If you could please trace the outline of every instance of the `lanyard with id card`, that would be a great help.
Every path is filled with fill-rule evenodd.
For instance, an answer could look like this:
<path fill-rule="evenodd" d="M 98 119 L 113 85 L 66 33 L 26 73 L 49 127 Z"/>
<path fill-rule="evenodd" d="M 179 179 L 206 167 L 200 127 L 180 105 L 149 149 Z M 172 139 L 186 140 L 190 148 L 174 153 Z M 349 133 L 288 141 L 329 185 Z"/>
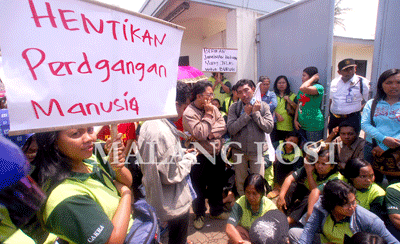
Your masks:
<path fill-rule="evenodd" d="M 349 91 L 348 95 L 346 95 L 346 103 L 352 103 L 354 98 L 352 94 L 351 96 L 352 87 L 351 87 L 348 89 Z"/>

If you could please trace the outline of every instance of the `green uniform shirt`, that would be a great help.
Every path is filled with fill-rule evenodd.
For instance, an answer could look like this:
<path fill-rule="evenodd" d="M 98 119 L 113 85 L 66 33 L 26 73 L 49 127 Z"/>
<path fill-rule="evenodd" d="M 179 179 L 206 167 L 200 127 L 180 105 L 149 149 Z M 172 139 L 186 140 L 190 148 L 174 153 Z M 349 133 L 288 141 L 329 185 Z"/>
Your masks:
<path fill-rule="evenodd" d="M 324 223 L 322 232 L 321 237 L 321 243 L 327 243 L 331 242 L 336 243 L 343 243 L 345 234 L 351 237 L 353 234 L 350 228 L 350 218 L 346 218 L 342 221 L 336 222 L 332 219 L 331 215 L 328 215 L 328 216 L 325 223 Z"/>
<path fill-rule="evenodd" d="M 332 174 L 328 174 L 325 178 L 319 178 L 315 171 L 312 174 L 317 186 L 319 186 L 329 181 L 330 180 L 338 179 L 342 180 L 346 179 L 344 177 L 340 172 L 336 172 Z M 305 169 L 304 166 L 303 166 L 292 174 L 296 182 L 303 183 L 309 190 L 310 188 L 309 183 L 307 178 L 307 174 Z"/>
<path fill-rule="evenodd" d="M 19 230 L 15 233 L 10 237 L 5 241 L 0 243 L 7 244 L 35 244 L 35 241 L 24 233 L 23 231 Z M 1 236 L 3 234 L 2 232 Z"/>
<path fill-rule="evenodd" d="M 294 130 L 293 123 L 293 117 L 289 115 L 286 109 L 287 103 L 285 99 L 284 98 L 277 95 L 277 106 L 275 110 L 275 112 L 281 115 L 284 119 L 284 121 L 279 122 L 278 120 L 276 124 L 276 129 L 282 131 L 292 131 Z M 296 95 L 293 93 L 290 94 L 289 98 L 292 102 L 293 101 L 296 99 Z"/>
<path fill-rule="evenodd" d="M 10 217 L 9 213 L 7 209 L 4 205 L 0 204 L 0 243 L 2 243 L 6 240 L 14 233 L 19 229 L 13 224 L 13 223 Z"/>
<path fill-rule="evenodd" d="M 60 184 L 51 192 L 43 212 L 43 218 L 47 229 L 61 238 L 71 243 L 105 243 L 109 238 L 114 227 L 111 221 L 117 209 L 120 199 L 119 193 L 113 183 L 113 172 L 109 164 L 102 165 L 97 163 L 94 157 L 83 161 L 92 171 L 92 173 L 75 173 Z M 128 230 L 134 221 L 131 219 Z"/>
<path fill-rule="evenodd" d="M 279 145 L 275 151 L 276 154 L 280 154 L 283 160 L 285 160 L 285 162 L 291 162 L 295 159 L 296 155 L 296 151 L 295 149 L 297 149 L 297 152 L 299 157 L 303 157 L 303 153 L 302 150 L 299 149 L 299 147 L 295 148 L 293 151 L 289 153 L 286 152 L 284 147 L 283 144 L 285 141 L 281 140 L 279 141 Z"/>
<path fill-rule="evenodd" d="M 386 205 L 387 213 L 390 214 L 400 214 L 400 183 L 394 183 L 396 184 L 389 185 L 387 189 L 386 190 Z"/>
<path fill-rule="evenodd" d="M 312 95 L 304 94 L 303 92 L 299 91 L 297 98 L 299 105 L 298 117 L 298 121 L 302 127 L 301 128 L 307 131 L 320 131 L 324 129 L 324 118 L 320 108 L 324 93 L 324 87 L 319 84 L 314 84 L 318 91 L 318 95 Z"/>
<path fill-rule="evenodd" d="M 253 222 L 258 218 L 264 215 L 268 211 L 273 209 L 277 209 L 276 205 L 269 199 L 267 197 L 263 196 L 260 202 L 260 206 L 258 212 L 254 213 L 252 212 L 251 207 L 246 198 L 244 194 L 236 201 L 234 207 L 233 205 L 232 211 L 227 223 L 231 224 L 235 226 L 239 225 L 249 230 Z"/>
<path fill-rule="evenodd" d="M 383 206 L 385 192 L 380 186 L 375 183 L 373 183 L 368 189 L 362 190 L 357 190 L 356 194 L 356 198 L 361 202 L 358 204 L 368 210 L 371 210 L 372 205 L 377 204 L 381 207 Z"/>
<path fill-rule="evenodd" d="M 218 99 L 220 102 L 221 107 L 224 102 L 225 98 L 229 97 L 230 95 L 230 93 L 227 93 L 225 92 L 220 84 L 219 83 L 216 87 L 215 85 L 214 94 L 214 98 Z M 232 85 L 231 84 L 227 79 L 225 79 L 221 82 L 225 85 L 231 90 Z M 214 85 L 216 80 L 212 77 L 210 77 L 208 81 L 210 81 L 214 87 Z"/>
<path fill-rule="evenodd" d="M 222 105 L 223 110 L 227 115 L 229 111 L 229 107 L 234 103 L 235 103 L 235 102 L 232 97 L 232 95 L 224 99 L 224 101 Z M 238 101 L 237 99 L 236 103 Z"/>

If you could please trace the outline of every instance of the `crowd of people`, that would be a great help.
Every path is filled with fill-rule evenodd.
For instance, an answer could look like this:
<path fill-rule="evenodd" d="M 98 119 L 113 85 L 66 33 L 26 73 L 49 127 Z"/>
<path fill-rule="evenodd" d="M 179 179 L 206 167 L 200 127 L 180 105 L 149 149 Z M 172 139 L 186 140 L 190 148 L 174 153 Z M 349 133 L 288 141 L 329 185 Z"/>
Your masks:
<path fill-rule="evenodd" d="M 11 223 L 7 227 L 10 233 L 20 228 L 38 243 L 137 243 L 134 235 L 138 231 L 134 220 L 140 216 L 133 203 L 144 199 L 156 216 L 162 229 L 168 229 L 168 244 L 188 243 L 189 209 L 194 211 L 194 228 L 201 231 L 205 224 L 207 204 L 210 211 L 210 218 L 226 220 L 226 233 L 232 243 L 400 243 L 400 69 L 390 69 L 381 74 L 377 83 L 376 97 L 368 101 L 370 83 L 366 78 L 356 75 L 357 67 L 353 59 L 345 59 L 338 63 L 338 76 L 328 88 L 319 83 L 320 78 L 317 67 L 306 67 L 301 74 L 302 83 L 296 96 L 287 76 L 282 75 L 276 78 L 271 90 L 271 79 L 262 75 L 257 84 L 248 79 L 240 79 L 233 85 L 220 73 L 216 73 L 207 81 L 200 81 L 189 85 L 178 80 L 176 98 L 177 118 L 152 120 L 141 123 L 119 124 L 117 136 L 110 137 L 110 128 L 81 127 L 59 131 L 25 135 L 25 139 L 8 137 L 16 141 L 25 141 L 20 145 L 32 168 L 30 176 L 48 197 L 35 216 L 18 225 L 10 210 Z M 325 118 L 321 108 L 325 89 L 329 89 L 329 117 Z M 268 140 L 272 141 L 274 156 L 268 148 Z M 324 136 L 325 119 L 328 123 L 328 133 Z M 6 242 L 8 236 L 1 234 L 0 242 Z M 0 206 L 5 206 L 6 212 L 9 205 L 0 199 Z M 361 128 L 365 132 L 366 140 L 360 134 Z M 104 151 L 108 158 L 100 154 L 97 150 Z M 149 239 L 159 239 L 157 234 Z M 0 230 L 5 228 L 2 220 Z"/>

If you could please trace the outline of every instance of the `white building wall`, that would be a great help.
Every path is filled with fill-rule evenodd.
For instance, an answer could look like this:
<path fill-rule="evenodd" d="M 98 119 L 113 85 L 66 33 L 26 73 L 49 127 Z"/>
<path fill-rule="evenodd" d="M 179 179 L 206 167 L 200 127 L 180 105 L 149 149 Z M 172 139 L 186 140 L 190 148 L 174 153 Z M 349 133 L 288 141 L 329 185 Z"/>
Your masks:
<path fill-rule="evenodd" d="M 259 16 L 256 12 L 240 8 L 241 9 L 237 9 L 237 45 L 238 50 L 239 48 L 238 56 L 238 60 L 240 64 L 237 73 L 238 79 L 246 78 L 251 79 L 255 82 L 257 82 L 257 59 L 256 38 L 256 34 L 257 30 L 256 25 L 256 20 Z"/>
<path fill-rule="evenodd" d="M 373 59 L 373 54 L 374 50 L 373 46 L 357 45 L 349 44 L 344 46 L 340 45 L 334 47 L 333 54 L 333 63 L 332 61 L 333 67 L 332 74 L 334 77 L 338 77 L 339 75 L 337 72 L 338 63 L 342 60 L 348 58 L 352 58 L 356 60 L 367 60 L 366 79 L 371 80 L 372 65 Z"/>
<path fill-rule="evenodd" d="M 229 48 L 237 48 L 237 11 L 235 10 L 231 10 L 227 15 L 226 19 L 227 23 L 226 30 L 226 47 Z M 236 83 L 238 79 L 238 77 L 237 73 L 226 73 L 225 76 L 230 80 L 232 84 Z M 240 63 L 240 59 L 238 59 L 238 65 L 237 70 L 239 70 Z"/>
<path fill-rule="evenodd" d="M 229 12 L 226 17 L 226 28 L 210 36 L 205 36 L 194 28 L 187 28 L 184 33 L 181 49 L 181 56 L 189 56 L 189 61 L 191 66 L 201 69 L 202 61 L 202 49 L 206 47 L 209 48 L 234 48 L 238 49 L 238 65 L 236 73 L 225 73 L 225 76 L 230 80 L 232 84 L 236 83 L 238 79 L 247 78 L 257 82 L 257 57 L 255 37 L 256 37 L 256 18 L 260 16 L 255 12 L 240 8 Z M 201 24 L 208 24 L 206 23 L 199 23 L 204 20 L 198 19 L 183 23 L 177 23 L 186 26 L 198 26 Z M 211 76 L 211 73 L 205 72 L 206 76 Z"/>
<path fill-rule="evenodd" d="M 240 8 L 238 8 L 233 11 L 229 12 L 227 16 L 227 48 L 238 48 L 238 66 L 236 74 L 231 74 L 231 79 L 232 83 L 236 83 L 240 79 L 246 78 L 247 79 L 251 79 L 256 82 L 257 80 L 257 59 L 256 44 L 255 40 L 256 36 L 256 18 L 260 16 L 256 12 Z"/>
<path fill-rule="evenodd" d="M 207 36 L 196 28 L 193 28 L 193 26 L 203 26 L 208 24 L 207 20 L 203 19 L 192 19 L 183 23 L 177 23 L 186 27 L 182 40 L 180 56 L 189 56 L 189 61 L 190 65 L 201 70 L 202 66 L 202 49 L 205 47 L 211 48 L 214 47 L 225 47 L 226 43 L 226 31 L 224 30 L 220 31 L 213 35 Z M 211 76 L 211 73 L 204 73 L 208 76 Z M 225 29 L 225 25 L 224 28 L 219 29 Z"/>

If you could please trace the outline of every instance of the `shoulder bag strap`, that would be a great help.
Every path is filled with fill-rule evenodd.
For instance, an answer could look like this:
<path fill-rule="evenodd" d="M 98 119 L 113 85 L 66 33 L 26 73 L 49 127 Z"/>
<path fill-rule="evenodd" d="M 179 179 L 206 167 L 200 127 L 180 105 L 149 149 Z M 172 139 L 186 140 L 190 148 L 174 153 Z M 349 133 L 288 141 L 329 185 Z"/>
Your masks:
<path fill-rule="evenodd" d="M 375 112 L 378 101 L 377 99 L 373 99 L 372 106 L 371 104 L 370 117 L 371 125 L 375 127 L 376 127 L 375 123 L 373 119 Z M 374 137 L 373 139 L 372 137 L 373 147 L 376 147 L 377 145 L 377 143 Z"/>

